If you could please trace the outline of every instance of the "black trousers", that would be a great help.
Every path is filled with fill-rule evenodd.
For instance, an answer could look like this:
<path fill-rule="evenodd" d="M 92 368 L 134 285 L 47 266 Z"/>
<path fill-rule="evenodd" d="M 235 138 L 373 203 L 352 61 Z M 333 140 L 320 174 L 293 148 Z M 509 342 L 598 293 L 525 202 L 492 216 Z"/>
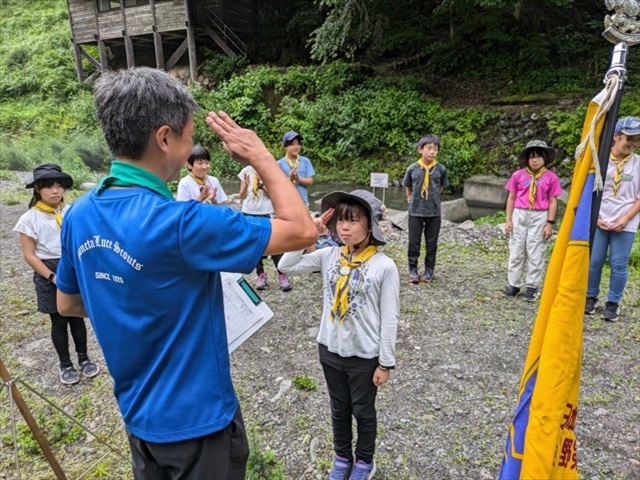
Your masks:
<path fill-rule="evenodd" d="M 52 324 L 51 337 L 60 362 L 60 366 L 67 366 L 71 364 L 69 348 L 69 337 L 68 332 L 70 328 L 73 339 L 76 352 L 78 356 L 78 360 L 81 361 L 87 358 L 87 333 L 84 319 L 80 317 L 64 317 L 57 313 L 52 313 L 50 316 Z"/>
<path fill-rule="evenodd" d="M 357 357 L 343 357 L 328 351 L 326 346 L 319 344 L 320 360 L 327 383 L 331 406 L 333 435 L 335 453 L 342 457 L 353 460 L 352 416 L 357 420 L 357 436 L 355 452 L 356 459 L 371 463 L 374 457 L 377 432 L 377 416 L 375 406 L 375 401 L 377 389 L 373 382 L 373 376 L 378 364 L 378 358 L 368 359 Z"/>
<path fill-rule="evenodd" d="M 422 237 L 424 236 L 426 247 L 425 262 L 424 260 L 425 268 L 435 269 L 437 246 L 439 233 L 441 226 L 441 216 L 431 217 L 420 217 L 408 215 L 408 259 L 409 267 L 417 269 Z"/>
<path fill-rule="evenodd" d="M 132 467 L 135 480 L 245 480 L 246 466 L 249 454 L 249 447 L 240 407 L 229 425 L 222 430 L 206 436 L 186 441 L 167 443 L 157 443 L 147 442 L 127 432 L 132 456 Z"/>

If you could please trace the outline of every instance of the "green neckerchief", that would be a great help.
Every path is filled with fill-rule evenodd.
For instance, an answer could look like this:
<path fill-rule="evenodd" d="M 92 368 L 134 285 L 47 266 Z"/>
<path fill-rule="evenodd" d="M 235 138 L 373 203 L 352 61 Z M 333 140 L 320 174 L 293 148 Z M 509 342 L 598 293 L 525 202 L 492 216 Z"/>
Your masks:
<path fill-rule="evenodd" d="M 173 200 L 173 196 L 167 187 L 166 183 L 156 175 L 147 170 L 127 162 L 113 160 L 111 166 L 110 175 L 106 177 L 101 178 L 96 188 L 96 194 L 99 195 L 107 188 L 111 186 L 128 187 L 139 187 L 146 188 L 168 199 Z"/>

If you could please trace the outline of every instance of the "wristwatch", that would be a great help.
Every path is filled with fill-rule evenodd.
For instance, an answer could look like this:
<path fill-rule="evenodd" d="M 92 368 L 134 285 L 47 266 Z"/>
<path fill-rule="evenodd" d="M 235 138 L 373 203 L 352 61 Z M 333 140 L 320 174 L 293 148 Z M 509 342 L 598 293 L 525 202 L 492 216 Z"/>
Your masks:
<path fill-rule="evenodd" d="M 53 272 L 51 272 L 47 278 L 47 280 L 51 283 L 53 283 L 53 280 L 55 276 L 55 273 Z"/>

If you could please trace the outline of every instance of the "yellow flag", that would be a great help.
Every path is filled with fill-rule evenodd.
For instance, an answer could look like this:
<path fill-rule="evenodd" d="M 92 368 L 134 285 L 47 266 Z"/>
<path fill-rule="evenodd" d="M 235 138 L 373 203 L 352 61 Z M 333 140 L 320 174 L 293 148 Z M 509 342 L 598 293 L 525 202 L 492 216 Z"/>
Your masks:
<path fill-rule="evenodd" d="M 577 418 L 582 355 L 583 323 L 589 267 L 589 242 L 592 196 L 594 184 L 594 152 L 597 148 L 605 117 L 601 108 L 602 98 L 609 93 L 605 89 L 589 105 L 582 133 L 583 141 L 591 137 L 593 148 L 586 148 L 576 162 L 567 207 L 546 274 L 544 286 L 519 389 L 517 408 L 509 430 L 499 480 L 542 479 L 578 479 L 578 461 L 575 428 Z"/>

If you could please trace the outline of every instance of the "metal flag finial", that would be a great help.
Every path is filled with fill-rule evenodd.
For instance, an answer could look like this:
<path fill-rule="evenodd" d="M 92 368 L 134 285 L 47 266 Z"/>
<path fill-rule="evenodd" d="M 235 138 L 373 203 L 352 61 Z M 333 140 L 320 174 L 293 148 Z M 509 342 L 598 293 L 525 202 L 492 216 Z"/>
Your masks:
<path fill-rule="evenodd" d="M 630 46 L 640 43 L 640 20 L 638 16 L 640 12 L 640 0 L 605 0 L 605 5 L 609 11 L 614 11 L 613 15 L 607 15 L 604 20 L 605 28 L 603 35 L 606 39 L 615 44 L 623 42 Z"/>

